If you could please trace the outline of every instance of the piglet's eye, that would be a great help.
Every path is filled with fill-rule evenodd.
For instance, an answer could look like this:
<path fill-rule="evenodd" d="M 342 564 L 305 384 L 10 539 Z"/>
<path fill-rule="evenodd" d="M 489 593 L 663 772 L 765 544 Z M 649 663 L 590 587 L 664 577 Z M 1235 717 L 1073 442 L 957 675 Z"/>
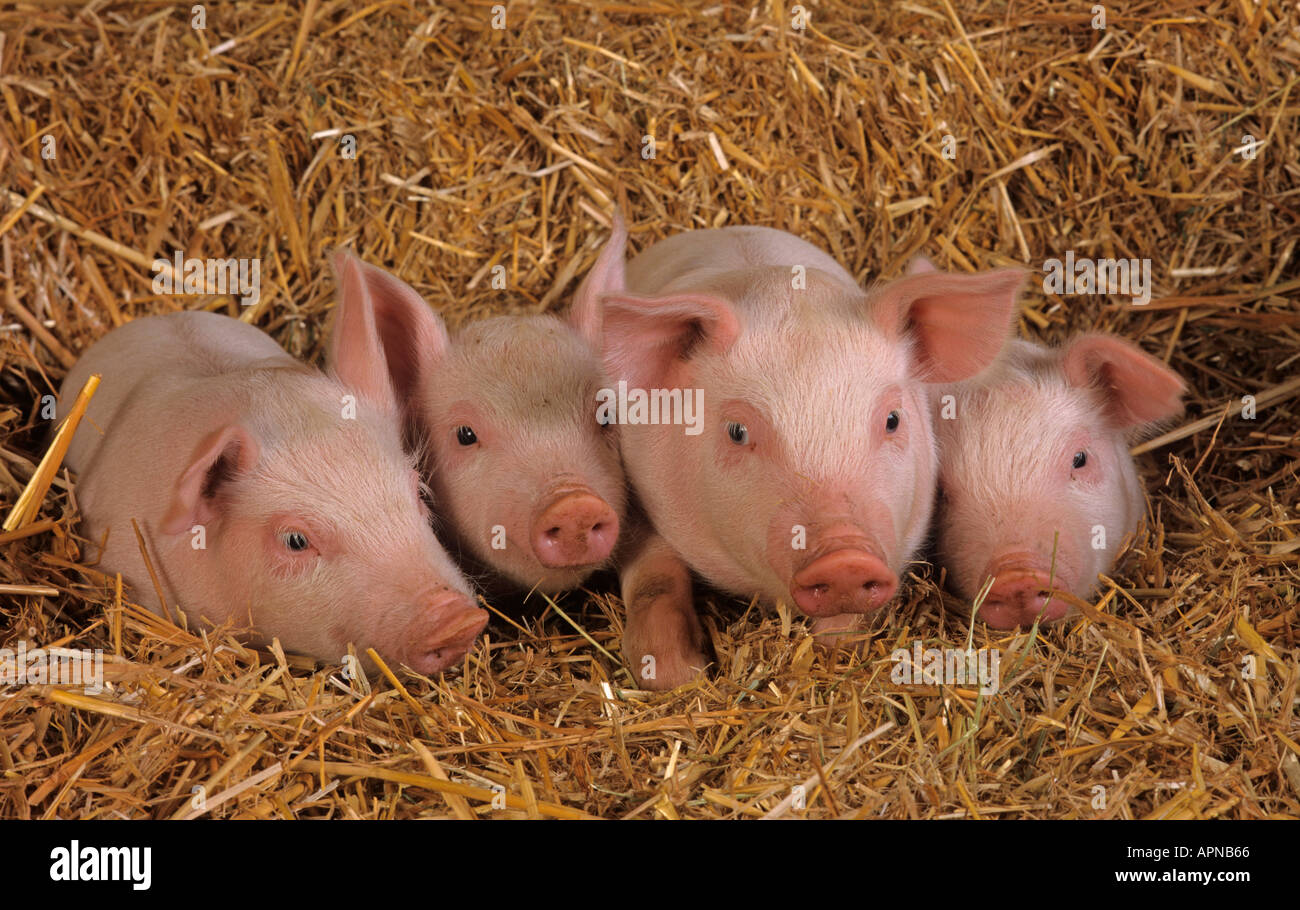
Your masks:
<path fill-rule="evenodd" d="M 1082 469 L 1087 463 L 1087 456 L 1086 452 L 1080 451 L 1074 454 L 1072 463 L 1073 469 Z"/>
<path fill-rule="evenodd" d="M 892 411 L 887 415 L 886 428 L 886 432 L 892 434 L 899 428 L 901 418 L 898 411 Z"/>
<path fill-rule="evenodd" d="M 731 441 L 738 445 L 746 445 L 749 441 L 749 431 L 745 425 L 731 420 L 727 425 L 727 433 Z"/>
<path fill-rule="evenodd" d="M 470 426 L 462 425 L 457 428 L 456 435 L 458 442 L 463 446 L 469 446 L 474 445 L 478 440 L 474 431 Z"/>
<path fill-rule="evenodd" d="M 306 535 L 299 531 L 288 531 L 282 533 L 280 536 L 285 547 L 292 552 L 302 552 L 308 549 L 311 545 Z"/>

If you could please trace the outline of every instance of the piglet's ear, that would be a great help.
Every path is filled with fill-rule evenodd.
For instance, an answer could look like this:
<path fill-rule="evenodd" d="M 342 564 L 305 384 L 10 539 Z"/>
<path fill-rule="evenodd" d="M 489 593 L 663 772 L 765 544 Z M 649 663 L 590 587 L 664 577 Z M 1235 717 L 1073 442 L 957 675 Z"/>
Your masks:
<path fill-rule="evenodd" d="M 1062 353 L 1062 366 L 1067 380 L 1072 386 L 1096 388 L 1104 396 L 1106 417 L 1118 428 L 1128 430 L 1146 429 L 1150 425 L 1180 414 L 1183 408 L 1181 399 L 1187 389 L 1184 381 L 1163 362 L 1147 354 L 1134 344 L 1116 336 L 1094 333 L 1078 336 L 1066 345 Z"/>
<path fill-rule="evenodd" d="M 912 273 L 870 293 L 869 301 L 870 315 L 889 335 L 908 335 L 916 342 L 917 375 L 927 383 L 952 382 L 974 376 L 994 361 L 1010 335 L 1018 290 L 1026 273 L 1019 269 L 1003 269 L 966 276 L 935 271 L 925 260 L 925 265 L 912 267 Z"/>
<path fill-rule="evenodd" d="M 603 360 L 607 371 L 614 380 L 627 380 L 630 386 L 641 388 L 672 388 L 674 371 L 695 350 L 722 352 L 729 348 L 739 335 L 740 324 L 732 306 L 722 298 L 698 293 L 654 297 L 640 297 L 628 295 L 608 295 L 603 298 Z"/>
<path fill-rule="evenodd" d="M 167 534 L 187 534 L 194 525 L 207 525 L 220 516 L 224 487 L 237 477 L 247 474 L 256 464 L 260 455 L 260 446 L 248 430 L 239 424 L 231 424 L 214 431 L 201 440 L 173 492 L 172 500 L 162 521 L 161 530 Z"/>
<path fill-rule="evenodd" d="M 603 323 L 601 299 L 604 295 L 621 293 L 626 290 L 625 273 L 625 262 L 627 235 L 626 225 L 620 211 L 613 212 L 611 234 L 601 251 L 595 263 L 578 288 L 569 311 L 569 322 L 595 351 L 602 348 L 601 336 Z"/>
<path fill-rule="evenodd" d="M 392 274 L 362 261 L 346 250 L 338 250 L 333 261 L 339 284 L 339 301 L 329 346 L 328 365 L 342 383 L 380 406 L 393 411 L 399 402 L 410 402 L 422 377 L 448 349 L 448 337 L 442 321 L 415 290 Z"/>

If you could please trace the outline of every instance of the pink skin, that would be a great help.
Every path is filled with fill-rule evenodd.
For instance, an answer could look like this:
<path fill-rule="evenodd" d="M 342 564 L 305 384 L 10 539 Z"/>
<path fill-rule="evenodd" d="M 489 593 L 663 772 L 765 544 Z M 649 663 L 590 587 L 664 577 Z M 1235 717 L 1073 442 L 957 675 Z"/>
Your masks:
<path fill-rule="evenodd" d="M 924 271 L 864 292 L 828 255 L 789 234 L 755 227 L 689 232 L 657 243 L 623 266 L 624 230 L 621 221 L 574 301 L 574 319 L 586 335 L 601 340 L 607 372 L 632 388 L 703 389 L 704 433 L 688 436 L 680 425 L 619 426 L 625 467 L 655 532 L 621 557 L 623 598 L 629 612 L 623 650 L 642 686 L 664 690 L 690 680 L 705 661 L 685 566 L 730 593 L 795 604 L 811 616 L 814 633 L 831 642 L 856 628 L 861 615 L 887 604 L 927 530 L 936 462 L 926 383 L 957 381 L 988 366 L 1006 339 L 1021 273 L 1013 269 L 966 277 Z M 804 288 L 794 288 L 794 266 L 803 266 Z M 654 678 L 643 672 L 647 657 L 654 658 Z"/>
<path fill-rule="evenodd" d="M 595 351 L 572 326 L 552 315 L 495 317 L 472 323 L 450 339 L 439 316 L 406 283 L 370 265 L 362 268 L 394 387 L 407 406 L 406 418 L 413 444 L 421 453 L 440 516 L 463 553 L 517 585 L 552 593 L 575 587 L 611 559 L 624 515 L 626 492 L 615 430 L 597 422 L 597 392 L 608 384 Z"/>
<path fill-rule="evenodd" d="M 107 572 L 120 572 L 142 603 L 161 614 L 162 606 L 138 548 L 130 519 L 137 519 L 170 611 L 181 608 L 191 620 L 231 626 L 259 645 L 278 638 L 283 646 L 332 663 L 343 659 L 351 642 L 360 656 L 372 646 L 388 664 L 432 674 L 455 664 L 472 645 L 488 616 L 473 605 L 471 589 L 432 533 L 411 460 L 402 449 L 398 412 L 367 320 L 342 303 L 332 342 L 332 377 L 294 361 L 264 333 L 234 319 L 200 311 L 141 318 L 106 335 L 79 360 L 63 384 L 62 399 L 67 402 L 93 371 L 104 378 L 68 454 L 89 539 L 108 538 L 99 563 Z M 345 257 L 339 264 L 345 299 L 356 272 Z"/>
<path fill-rule="evenodd" d="M 991 626 L 1006 629 L 1061 619 L 1071 611 L 1067 601 L 1049 595 L 1054 589 L 1083 599 L 1093 591 L 1098 574 L 1110 571 L 1124 536 L 1135 530 L 1144 510 L 1143 491 L 1128 449 L 1131 442 L 1182 410 L 1183 381 L 1162 363 L 1121 338 L 1086 333 L 1056 351 L 1025 341 L 1013 341 L 996 367 L 973 380 L 937 390 L 933 404 L 941 451 L 940 484 L 943 495 L 936 526 L 939 557 L 960 594 L 973 601 L 988 577 L 995 580 L 977 615 Z"/>

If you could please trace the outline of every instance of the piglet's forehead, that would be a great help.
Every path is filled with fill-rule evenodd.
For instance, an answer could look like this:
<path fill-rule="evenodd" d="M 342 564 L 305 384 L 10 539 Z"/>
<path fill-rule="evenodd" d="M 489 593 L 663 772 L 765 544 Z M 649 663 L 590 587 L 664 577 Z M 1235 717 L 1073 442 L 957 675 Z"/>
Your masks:
<path fill-rule="evenodd" d="M 495 333 L 475 343 L 458 345 L 445 364 L 431 380 L 424 392 L 428 406 L 440 417 L 459 407 L 484 414 L 488 419 L 507 420 L 523 417 L 546 419 L 594 412 L 594 399 L 599 389 L 608 384 L 596 355 L 557 321 L 553 333 L 533 327 L 514 342 Z"/>
<path fill-rule="evenodd" d="M 1061 383 L 1021 382 L 956 397 L 954 412 L 945 418 L 940 410 L 941 422 L 959 434 L 977 433 L 983 436 L 1001 436 L 1019 440 L 1061 440 L 1081 433 L 1090 434 L 1097 432 L 1101 422 L 1099 409 L 1090 390 L 1072 389 Z"/>
<path fill-rule="evenodd" d="M 819 409 L 838 408 L 858 412 L 870 409 L 880 397 L 920 384 L 911 374 L 911 357 L 907 346 L 893 343 L 864 325 L 799 331 L 796 327 L 765 333 L 742 333 L 726 357 L 700 360 L 697 377 L 701 384 L 718 389 L 718 397 L 747 399 L 779 420 L 784 412 L 815 415 Z"/>
<path fill-rule="evenodd" d="M 505 376 L 483 376 L 478 383 L 459 383 L 428 403 L 428 418 L 436 425 L 469 425 L 477 431 L 490 429 L 481 425 L 485 420 L 493 430 L 527 435 L 543 427 L 566 427 L 571 434 L 595 419 L 598 393 L 602 387 L 614 387 L 593 368 L 581 374 L 561 378 L 539 375 L 522 380 Z"/>
<path fill-rule="evenodd" d="M 408 509 L 414 460 L 403 449 L 396 431 L 386 426 L 381 434 L 363 423 L 344 420 L 319 425 L 315 432 L 287 438 L 278 446 L 264 448 L 255 472 L 270 484 L 272 492 L 294 489 L 306 490 L 305 502 L 320 511 L 335 505 L 354 513 L 368 502 L 375 508 L 387 508 L 400 501 Z"/>
<path fill-rule="evenodd" d="M 966 490 L 982 490 L 1002 498 L 1027 488 L 1037 488 L 1057 482 L 1069 471 L 1074 453 L 1082 450 L 1097 456 L 1110 440 L 1098 415 L 1082 392 L 1062 389 L 1053 394 L 1044 394 L 1023 386 L 1012 387 L 957 400 L 955 416 L 945 417 L 942 404 L 937 411 L 936 428 L 943 454 L 943 479 L 951 495 Z"/>

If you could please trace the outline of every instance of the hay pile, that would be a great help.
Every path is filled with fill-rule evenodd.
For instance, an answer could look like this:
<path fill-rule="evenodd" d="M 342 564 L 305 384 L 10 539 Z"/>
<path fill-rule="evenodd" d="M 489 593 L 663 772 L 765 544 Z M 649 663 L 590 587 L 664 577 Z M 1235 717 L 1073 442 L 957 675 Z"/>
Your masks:
<path fill-rule="evenodd" d="M 190 3 L 21 4 L 0 11 L 0 253 L 5 285 L 0 354 L 0 502 L 8 514 L 44 453 L 49 426 L 40 406 L 82 349 L 113 326 L 147 313 L 202 307 L 251 320 L 298 356 L 318 362 L 333 289 L 326 256 L 341 243 L 407 279 L 455 323 L 486 314 L 561 308 L 590 264 L 619 198 L 631 218 L 633 250 L 680 229 L 750 223 L 783 227 L 825 248 L 863 280 L 895 276 L 918 251 L 956 271 L 1077 256 L 1151 258 L 1155 299 L 1141 308 L 1121 296 L 1049 296 L 1033 282 L 1023 301 L 1021 334 L 1054 342 L 1079 329 L 1115 330 L 1167 360 L 1192 386 L 1187 419 L 1142 456 L 1155 520 L 1081 619 L 1031 635 L 973 629 L 973 645 L 1002 649 L 1003 692 L 989 699 L 964 686 L 898 686 L 889 679 L 894 647 L 964 647 L 970 625 L 926 565 L 858 657 L 815 650 L 801 619 L 714 595 L 699 600 L 721 666 L 700 684 L 662 696 L 634 691 L 620 662 L 621 610 L 609 579 L 511 621 L 498 617 L 460 670 L 440 679 L 356 680 L 148 615 L 91 567 L 66 473 L 57 478 L 33 525 L 0 536 L 0 646 L 103 649 L 109 689 L 93 697 L 69 686 L 13 686 L 0 693 L 0 817 L 473 817 L 1255 817 L 1300 815 L 1297 637 L 1300 423 L 1297 419 L 1300 40 L 1293 3 L 1144 4 L 1094 30 L 1084 4 L 810 3 L 803 32 L 782 3 L 506 3 L 504 30 L 487 2 L 441 8 L 410 0 L 229 4 L 208 4 L 205 30 L 192 29 Z M 262 299 L 244 310 L 228 296 L 154 296 L 150 261 L 180 249 L 189 257 L 259 257 Z"/>

